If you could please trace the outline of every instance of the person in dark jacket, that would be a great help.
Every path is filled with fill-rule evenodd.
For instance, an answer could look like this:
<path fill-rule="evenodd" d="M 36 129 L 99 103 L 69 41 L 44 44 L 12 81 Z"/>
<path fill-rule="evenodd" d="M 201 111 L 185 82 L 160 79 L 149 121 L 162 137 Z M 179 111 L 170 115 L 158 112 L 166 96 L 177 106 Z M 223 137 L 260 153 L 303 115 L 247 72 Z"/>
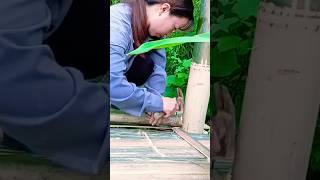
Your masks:
<path fill-rule="evenodd" d="M 44 155 L 52 161 L 69 168 L 89 173 L 98 173 L 107 163 L 109 155 L 109 97 L 107 83 L 87 81 L 103 74 L 103 69 L 98 69 L 98 73 L 94 74 L 94 67 L 103 65 L 103 63 L 93 65 L 89 71 L 85 73 L 85 65 L 78 63 L 78 68 L 75 62 L 83 62 L 85 59 L 75 59 L 82 56 L 89 62 L 96 62 L 100 56 L 83 56 L 82 51 L 86 45 L 90 52 L 90 46 L 96 46 L 92 44 L 86 44 L 86 37 L 70 39 L 61 36 L 62 30 L 57 34 L 65 16 L 75 18 L 67 13 L 72 4 L 72 0 L 0 0 L 0 127 L 6 135 L 21 143 L 34 153 Z M 60 46 L 63 39 L 66 45 L 70 45 L 70 41 L 79 40 L 73 44 L 79 44 L 77 50 L 72 45 L 61 50 Z M 79 18 L 84 28 L 89 20 Z M 106 7 L 106 2 L 98 1 L 102 3 L 101 7 Z M 73 6 L 77 6 L 80 1 L 75 1 Z M 80 53 L 76 56 L 71 56 L 70 53 Z M 50 37 L 55 36 L 61 38 L 50 39 Z M 107 29 L 100 29 L 105 33 Z M 77 26 L 78 31 L 83 30 Z"/>

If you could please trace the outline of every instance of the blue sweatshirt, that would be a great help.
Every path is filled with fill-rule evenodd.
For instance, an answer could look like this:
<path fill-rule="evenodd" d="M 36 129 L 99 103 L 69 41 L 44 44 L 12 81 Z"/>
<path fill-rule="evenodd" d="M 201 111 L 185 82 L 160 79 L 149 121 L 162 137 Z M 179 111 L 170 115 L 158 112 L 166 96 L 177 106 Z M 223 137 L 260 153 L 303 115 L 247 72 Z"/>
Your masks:
<path fill-rule="evenodd" d="M 133 50 L 134 50 L 133 44 L 134 44 L 131 25 L 131 9 L 127 4 L 122 3 L 111 6 L 110 11 L 110 100 L 113 105 L 124 111 L 133 115 L 140 116 L 145 112 L 159 112 L 163 111 L 162 93 L 164 93 L 166 85 L 166 74 L 165 70 L 166 62 L 166 54 L 164 49 L 151 52 L 150 57 L 155 63 L 154 71 L 149 78 L 143 87 L 138 87 L 133 83 L 128 82 L 124 74 L 130 67 L 132 63 L 133 57 L 125 55 Z"/>
<path fill-rule="evenodd" d="M 69 67 L 64 68 L 57 64 L 52 50 L 42 42 L 60 25 L 73 0 L 0 0 L 0 126 L 7 134 L 25 145 L 33 152 L 44 155 L 53 161 L 69 168 L 91 173 L 97 173 L 107 162 L 109 155 L 109 125 L 108 112 L 109 102 L 107 85 L 103 83 L 95 83 L 84 80 L 82 73 L 76 69 Z"/>

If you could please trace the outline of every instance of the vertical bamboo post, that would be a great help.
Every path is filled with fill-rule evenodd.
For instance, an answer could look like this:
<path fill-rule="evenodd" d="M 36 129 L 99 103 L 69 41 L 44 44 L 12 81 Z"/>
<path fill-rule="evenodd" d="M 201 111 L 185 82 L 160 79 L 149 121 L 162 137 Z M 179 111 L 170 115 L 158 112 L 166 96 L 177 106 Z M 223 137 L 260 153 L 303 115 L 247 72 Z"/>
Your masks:
<path fill-rule="evenodd" d="M 320 53 L 319 49 L 320 45 L 320 33 L 319 29 L 320 19 L 313 17 L 317 16 L 317 12 L 312 12 L 305 9 L 302 11 L 294 6 L 282 7 L 278 7 L 276 0 L 274 0 L 275 4 L 271 3 L 262 3 L 257 20 L 257 25 L 254 46 L 251 56 L 242 114 L 240 124 L 239 136 L 233 174 L 233 180 L 246 180 L 250 179 L 259 180 L 304 180 L 306 176 L 318 111 L 319 111 L 320 95 Z M 298 1 L 293 1 L 296 5 Z"/>
<path fill-rule="evenodd" d="M 193 55 L 193 61 L 190 70 L 188 83 L 187 88 L 185 104 L 185 109 L 183 117 L 183 128 L 186 132 L 195 133 L 203 133 L 204 126 L 205 120 L 208 104 L 210 93 L 210 43 L 196 43 L 194 48 Z M 210 0 L 201 0 L 201 15 L 204 19 L 200 32 L 210 32 Z"/>

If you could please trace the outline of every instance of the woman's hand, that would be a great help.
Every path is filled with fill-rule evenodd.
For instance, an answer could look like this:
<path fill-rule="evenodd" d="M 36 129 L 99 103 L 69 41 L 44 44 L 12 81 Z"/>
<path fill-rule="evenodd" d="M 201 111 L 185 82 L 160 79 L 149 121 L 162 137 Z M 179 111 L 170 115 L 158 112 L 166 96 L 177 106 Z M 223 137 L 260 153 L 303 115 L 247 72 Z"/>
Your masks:
<path fill-rule="evenodd" d="M 179 104 L 175 98 L 173 98 L 163 97 L 163 112 L 159 113 L 156 113 L 150 112 L 146 114 L 148 115 L 150 124 L 155 125 L 159 125 L 165 123 L 168 119 L 171 116 L 175 115 L 175 114 L 179 109 Z"/>
<path fill-rule="evenodd" d="M 166 123 L 168 120 L 168 118 L 164 118 L 164 115 L 166 115 L 162 112 L 155 112 L 157 113 L 151 112 L 153 113 L 147 113 L 149 118 L 149 122 L 152 126 L 157 125 L 158 127 L 158 125 Z"/>
<path fill-rule="evenodd" d="M 175 100 L 177 99 L 173 98 L 164 97 L 162 98 L 163 100 L 163 112 L 165 113 L 164 118 L 168 118 L 176 113 L 179 109 L 179 103 Z"/>

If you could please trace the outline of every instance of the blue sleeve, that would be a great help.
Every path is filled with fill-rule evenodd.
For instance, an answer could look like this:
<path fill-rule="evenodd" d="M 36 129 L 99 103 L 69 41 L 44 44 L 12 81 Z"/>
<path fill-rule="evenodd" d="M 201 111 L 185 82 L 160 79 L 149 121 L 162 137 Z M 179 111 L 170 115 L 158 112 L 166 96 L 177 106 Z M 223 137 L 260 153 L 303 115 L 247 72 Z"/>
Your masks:
<path fill-rule="evenodd" d="M 154 61 L 155 67 L 154 66 L 154 71 L 150 76 L 147 81 L 145 85 L 149 92 L 152 92 L 156 94 L 160 94 L 163 95 L 165 91 L 166 87 L 166 79 L 167 75 L 165 70 L 166 64 L 166 54 L 165 49 L 161 49 L 154 51 L 150 54 L 150 58 Z"/>
<path fill-rule="evenodd" d="M 162 96 L 161 95 L 150 92 L 145 88 L 138 87 L 133 83 L 129 83 L 124 75 L 124 72 L 126 68 L 125 62 L 125 51 L 124 47 L 119 46 L 114 43 L 110 42 L 110 63 L 111 61 L 110 68 L 110 100 L 113 105 L 117 106 L 121 110 L 136 116 L 141 116 L 145 112 L 162 112 L 163 108 Z"/>
<path fill-rule="evenodd" d="M 50 29 L 53 15 L 45 0 L 0 0 L 0 7 L 0 127 L 9 135 L 25 145 L 35 153 L 44 155 L 54 162 L 58 163 L 66 167 L 90 173 L 96 173 L 106 164 L 109 157 L 109 112 L 108 87 L 103 83 L 92 83 L 85 81 L 82 74 L 74 68 L 64 68 L 58 65 L 50 48 L 42 42 Z"/>

